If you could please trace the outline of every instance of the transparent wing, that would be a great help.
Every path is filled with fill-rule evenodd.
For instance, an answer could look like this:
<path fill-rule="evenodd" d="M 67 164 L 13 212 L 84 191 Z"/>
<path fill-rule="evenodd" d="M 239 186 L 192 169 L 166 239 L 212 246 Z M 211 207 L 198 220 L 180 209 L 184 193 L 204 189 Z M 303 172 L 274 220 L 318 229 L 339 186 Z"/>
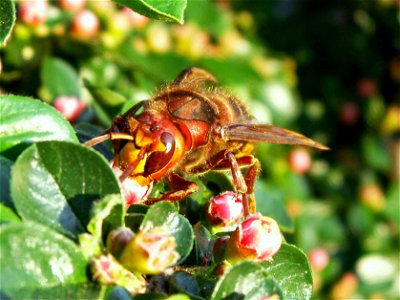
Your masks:
<path fill-rule="evenodd" d="M 254 142 L 260 142 L 276 144 L 288 144 L 306 146 L 316 148 L 322 150 L 329 150 L 329 148 L 313 140 L 293 131 L 272 125 L 256 124 L 232 124 L 223 126 L 222 131 L 221 129 L 222 136 L 226 141 L 233 140 L 238 140 Z"/>

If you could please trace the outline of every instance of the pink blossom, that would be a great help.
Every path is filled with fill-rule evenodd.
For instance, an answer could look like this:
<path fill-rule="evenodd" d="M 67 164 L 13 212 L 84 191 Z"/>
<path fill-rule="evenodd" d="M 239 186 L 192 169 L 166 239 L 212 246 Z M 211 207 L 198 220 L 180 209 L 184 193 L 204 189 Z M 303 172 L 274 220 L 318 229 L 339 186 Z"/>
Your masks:
<path fill-rule="evenodd" d="M 257 261 L 263 261 L 271 259 L 279 250 L 282 242 L 282 238 L 278 224 L 274 219 L 263 216 L 259 213 L 247 217 L 247 219 L 243 221 L 233 233 L 229 241 L 228 242 L 225 257 L 230 263 L 236 263 L 242 260 L 247 259 Z"/>
<path fill-rule="evenodd" d="M 215 225 L 219 225 L 224 226 L 237 222 L 243 215 L 243 205 L 241 197 L 235 193 L 231 191 L 227 191 L 211 199 L 208 207 L 207 216 L 210 222 Z"/>
<path fill-rule="evenodd" d="M 79 100 L 77 97 L 73 96 L 60 96 L 55 99 L 53 106 L 65 117 L 65 118 L 71 122 L 74 122 L 79 116 L 82 113 L 86 106 L 86 103 Z"/>

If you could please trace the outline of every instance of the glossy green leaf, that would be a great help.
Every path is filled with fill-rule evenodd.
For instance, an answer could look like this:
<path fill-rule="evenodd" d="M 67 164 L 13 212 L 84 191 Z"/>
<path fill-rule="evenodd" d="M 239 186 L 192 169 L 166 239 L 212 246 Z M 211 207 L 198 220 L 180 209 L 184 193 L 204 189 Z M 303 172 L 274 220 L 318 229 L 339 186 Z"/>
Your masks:
<path fill-rule="evenodd" d="M 4 47 L 5 46 L 8 39 L 9 38 L 15 23 L 16 17 L 15 9 L 14 4 L 12 0 L 4 0 L 0 1 L 0 47 Z"/>
<path fill-rule="evenodd" d="M 312 272 L 307 257 L 300 249 L 293 245 L 284 243 L 278 253 L 274 256 L 272 261 L 266 261 L 261 264 L 264 269 L 265 274 L 270 278 L 273 279 L 282 291 L 283 299 L 310 299 L 312 292 Z"/>
<path fill-rule="evenodd" d="M 49 94 L 52 100 L 59 96 L 73 96 L 80 97 L 80 87 L 79 78 L 77 73 L 72 66 L 62 59 L 52 57 L 46 59 L 42 65 L 41 74 L 42 85 Z"/>
<path fill-rule="evenodd" d="M 157 19 L 165 21 L 170 21 L 177 22 L 182 24 L 184 21 L 184 11 L 187 4 L 187 0 L 167 0 L 163 1 L 155 0 L 140 0 L 136 1 L 124 0 L 114 0 L 114 2 L 124 5 L 128 7 L 136 12 L 141 14 L 150 18 Z"/>
<path fill-rule="evenodd" d="M 64 142 L 55 142 L 43 142 L 32 145 L 21 154 L 16 162 L 12 171 L 11 186 L 11 194 L 18 212 L 23 219 L 35 221 L 46 225 L 60 232 L 73 236 L 83 232 L 89 222 L 92 203 L 107 195 L 114 193 L 120 193 L 118 181 L 108 163 L 102 156 L 92 149 L 80 145 Z"/>
<path fill-rule="evenodd" d="M 15 159 L 20 152 L 30 144 L 34 142 L 52 140 L 61 140 L 73 142 L 77 142 L 77 139 L 71 126 L 57 110 L 50 106 L 38 100 L 27 97 L 8 95 L 0 96 L 0 153 L 9 158 Z"/>
<path fill-rule="evenodd" d="M 0 203 L 0 223 L 12 222 L 17 221 L 17 222 L 21 220 L 19 218 L 12 209 Z"/>
<path fill-rule="evenodd" d="M 61 285 L 70 285 L 79 284 L 87 282 L 87 278 L 86 273 L 88 264 L 77 245 L 65 237 L 44 226 L 31 222 L 25 223 L 11 223 L 3 225 L 0 229 L 1 242 L 0 245 L 0 257 L 1 275 L 0 279 L 2 292 L 7 295 L 17 295 L 25 289 L 28 291 L 23 298 L 31 292 L 37 289 L 53 288 Z"/>
<path fill-rule="evenodd" d="M 153 228 L 159 226 L 163 227 L 172 233 L 176 239 L 177 245 L 177 251 L 180 255 L 180 259 L 179 262 L 183 261 L 189 254 L 193 246 L 194 235 L 193 232 L 192 227 L 188 220 L 183 216 L 179 214 L 175 206 L 169 202 L 163 201 L 155 204 L 149 209 L 143 221 L 141 226 L 141 230 L 146 229 Z"/>
<path fill-rule="evenodd" d="M 239 299 L 248 300 L 253 299 L 255 300 L 265 298 L 269 296 L 276 295 L 280 296 L 281 292 L 275 281 L 265 272 L 262 266 L 254 262 L 244 261 L 230 268 L 228 272 L 223 275 L 216 284 L 211 298 L 212 300 L 223 299 Z"/>

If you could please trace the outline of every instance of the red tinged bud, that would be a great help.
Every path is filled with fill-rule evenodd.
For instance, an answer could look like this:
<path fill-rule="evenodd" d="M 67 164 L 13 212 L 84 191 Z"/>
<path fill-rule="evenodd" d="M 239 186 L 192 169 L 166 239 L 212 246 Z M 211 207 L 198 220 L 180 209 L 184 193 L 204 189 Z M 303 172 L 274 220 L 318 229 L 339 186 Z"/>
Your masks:
<path fill-rule="evenodd" d="M 144 185 L 144 186 L 140 185 L 137 181 L 128 177 L 121 181 L 122 192 L 125 200 L 125 203 L 128 208 L 131 205 L 135 204 L 140 203 L 146 200 L 148 196 L 151 192 L 153 184 L 151 181 L 148 186 Z M 123 172 L 117 167 L 112 168 L 117 177 L 121 176 Z"/>
<path fill-rule="evenodd" d="M 76 97 L 72 96 L 61 96 L 57 98 L 56 98 L 53 105 L 68 121 L 73 122 L 76 120 L 86 107 L 86 103 L 81 101 Z"/>
<path fill-rule="evenodd" d="M 180 256 L 176 249 L 176 239 L 172 234 L 161 227 L 156 227 L 149 230 L 141 231 L 137 233 L 124 249 L 119 259 L 123 266 L 124 266 L 129 270 L 133 272 L 138 272 L 144 274 L 157 274 L 162 272 L 176 263 Z"/>
<path fill-rule="evenodd" d="M 237 194 L 231 191 L 227 191 L 215 197 L 211 198 L 208 208 L 207 215 L 208 220 L 214 225 L 226 226 L 234 223 L 238 221 L 243 215 L 243 203 L 241 197 Z"/>
<path fill-rule="evenodd" d="M 312 250 L 311 250 L 308 256 L 311 266 L 314 270 L 319 271 L 323 270 L 328 264 L 329 262 L 329 256 L 328 252 L 324 249 L 320 248 L 316 248 Z"/>
<path fill-rule="evenodd" d="M 62 8 L 67 11 L 73 12 L 77 12 L 84 8 L 85 4 L 86 4 L 86 0 L 60 0 L 59 3 Z"/>
<path fill-rule="evenodd" d="M 360 116 L 359 107 L 355 102 L 344 102 L 340 109 L 340 118 L 343 124 L 349 126 L 355 125 L 358 121 Z"/>
<path fill-rule="evenodd" d="M 259 213 L 247 217 L 247 219 L 243 221 L 233 233 L 229 241 L 228 241 L 225 253 L 225 259 L 234 264 L 246 259 L 259 262 L 262 261 L 269 260 L 279 251 L 282 242 L 282 238 L 278 224 L 274 219 L 263 216 Z"/>
<path fill-rule="evenodd" d="M 357 84 L 357 91 L 360 96 L 364 98 L 368 98 L 375 95 L 377 92 L 377 87 L 375 82 L 371 79 L 367 78 L 362 78 Z"/>
<path fill-rule="evenodd" d="M 41 24 L 45 22 L 47 18 L 48 10 L 48 4 L 47 0 L 32 0 L 28 1 L 25 1 L 21 2 L 19 6 L 18 11 L 19 16 L 23 22 L 29 25 L 33 25 L 33 26 Z"/>
<path fill-rule="evenodd" d="M 106 254 L 108 255 L 102 255 L 92 260 L 91 265 L 92 276 L 94 280 L 102 284 L 107 285 L 118 285 L 123 287 L 128 290 L 131 294 L 144 293 L 146 290 L 146 282 L 142 276 L 133 274 L 121 266 L 115 259 L 112 255 Z"/>
<path fill-rule="evenodd" d="M 307 172 L 310 168 L 312 163 L 312 159 L 311 156 L 308 151 L 302 148 L 297 148 L 293 150 L 292 150 L 289 155 L 289 162 L 291 169 L 295 172 L 299 174 L 303 174 Z"/>
<path fill-rule="evenodd" d="M 91 38 L 95 37 L 99 30 L 100 25 L 97 17 L 92 11 L 88 10 L 82 10 L 75 16 L 72 22 L 72 31 L 74 35 L 75 36 L 82 39 Z"/>

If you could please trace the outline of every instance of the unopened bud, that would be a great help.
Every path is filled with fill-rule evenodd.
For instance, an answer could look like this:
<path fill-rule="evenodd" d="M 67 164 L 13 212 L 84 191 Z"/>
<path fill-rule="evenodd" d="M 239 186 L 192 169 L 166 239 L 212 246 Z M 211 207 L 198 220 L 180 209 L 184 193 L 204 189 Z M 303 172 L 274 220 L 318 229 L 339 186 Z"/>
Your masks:
<path fill-rule="evenodd" d="M 227 191 L 213 198 L 212 197 L 208 206 L 207 217 L 210 222 L 215 225 L 226 226 L 234 223 L 238 221 L 243 215 L 243 205 L 241 197 L 237 194 L 231 191 Z"/>
<path fill-rule="evenodd" d="M 225 257 L 230 263 L 234 264 L 246 259 L 256 261 L 263 261 L 271 259 L 279 250 L 282 242 L 282 238 L 278 224 L 274 219 L 263 216 L 259 213 L 247 217 L 247 219 L 243 221 L 233 233 L 227 244 L 227 247 L 225 253 Z"/>
<path fill-rule="evenodd" d="M 144 274 L 157 274 L 162 272 L 177 262 L 180 256 L 176 249 L 176 242 L 175 238 L 172 234 L 161 227 L 156 227 L 148 230 L 138 232 L 135 236 L 124 249 L 120 257 L 120 261 L 125 267 L 133 272 L 138 272 Z"/>
<path fill-rule="evenodd" d="M 127 177 L 121 181 L 122 192 L 124 197 L 125 203 L 127 207 L 134 204 L 140 203 L 146 200 L 148 196 L 152 191 L 153 183 L 151 182 L 147 185 L 142 185 L 134 179 Z M 114 172 L 118 177 L 122 175 L 121 169 L 117 167 L 113 167 Z"/>
<path fill-rule="evenodd" d="M 133 274 L 124 268 L 117 262 L 113 256 L 108 254 L 109 255 L 102 255 L 94 259 L 91 264 L 92 275 L 94 280 L 102 284 L 107 285 L 118 285 L 123 287 L 128 290 L 131 294 L 144 293 L 146 289 L 146 282 L 142 276 Z"/>
<path fill-rule="evenodd" d="M 72 96 L 61 96 L 57 98 L 56 98 L 53 105 L 68 121 L 73 122 L 76 120 L 86 107 L 86 103 L 81 101 L 76 97 Z"/>

